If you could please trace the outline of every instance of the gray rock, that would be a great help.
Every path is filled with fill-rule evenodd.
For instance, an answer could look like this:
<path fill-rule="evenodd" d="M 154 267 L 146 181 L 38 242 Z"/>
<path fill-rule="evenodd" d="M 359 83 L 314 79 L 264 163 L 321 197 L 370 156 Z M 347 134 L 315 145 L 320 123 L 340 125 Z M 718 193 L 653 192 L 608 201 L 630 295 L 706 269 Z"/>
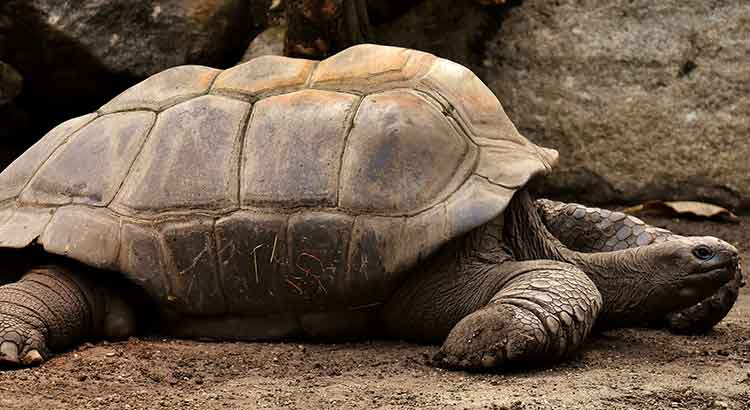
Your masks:
<path fill-rule="evenodd" d="M 375 39 L 380 44 L 391 45 L 416 49 L 430 52 L 442 57 L 456 61 L 468 66 L 479 61 L 476 52 L 482 42 L 482 36 L 487 31 L 487 27 L 493 25 L 493 13 L 488 9 L 481 6 L 474 0 L 456 0 L 452 1 L 438 0 L 424 0 L 394 20 L 383 23 L 374 27 Z"/>
<path fill-rule="evenodd" d="M 10 0 L 5 8 L 15 14 L 15 20 L 19 23 L 8 45 L 9 53 L 17 57 L 29 44 L 21 34 L 28 24 L 38 29 L 36 35 L 47 41 L 56 42 L 63 38 L 82 49 L 104 70 L 138 78 L 147 76 L 176 65 L 187 64 L 225 65 L 232 60 L 227 55 L 240 55 L 248 38 L 250 8 L 245 0 L 211 1 L 188 1 L 170 0 L 142 1 L 120 0 Z M 42 52 L 63 57 L 68 49 L 49 49 Z M 74 65 L 79 62 L 60 60 L 58 65 Z M 29 52 L 41 52 L 30 48 Z"/>
<path fill-rule="evenodd" d="M 576 199 L 593 202 L 636 201 L 650 198 L 708 200 L 725 206 L 746 208 L 750 206 L 750 127 L 750 71 L 747 64 L 750 51 L 750 3 L 745 0 L 710 2 L 695 0 L 636 1 L 614 0 L 601 4 L 595 2 L 527 0 L 508 11 L 499 31 L 489 43 L 483 63 L 483 78 L 500 98 L 512 120 L 523 134 L 538 144 L 558 148 L 561 154 L 561 167 L 541 189 L 563 195 L 577 191 Z"/>
<path fill-rule="evenodd" d="M 254 58 L 266 55 L 283 55 L 284 49 L 284 41 L 287 29 L 287 26 L 272 26 L 262 32 L 252 40 L 241 60 L 240 63 L 248 61 Z"/>
<path fill-rule="evenodd" d="M 10 65 L 0 61 L 0 106 L 4 105 L 10 102 L 19 95 L 23 87 L 23 77 Z"/>
<path fill-rule="evenodd" d="M 392 20 L 404 13 L 408 9 L 421 1 L 422 0 L 367 0 L 367 8 L 370 20 L 373 24 L 377 24 Z"/>
<path fill-rule="evenodd" d="M 0 124 L 0 170 L 4 169 L 14 158 L 22 152 L 26 146 L 23 138 L 18 138 L 23 134 L 23 130 L 28 127 L 30 121 L 29 117 L 25 111 L 19 108 L 14 100 L 21 92 L 23 88 L 23 78 L 20 73 L 8 64 L 0 61 Z"/>
<path fill-rule="evenodd" d="M 12 130 L 1 126 L 0 136 L 16 141 L 21 152 L 54 125 L 69 118 L 94 110 L 123 90 L 147 76 L 175 65 L 197 64 L 221 67 L 230 66 L 240 58 L 254 29 L 260 32 L 270 0 L 207 0 L 203 1 L 161 0 L 142 1 L 116 0 L 0 0 L 0 58 L 23 74 L 23 92 L 0 112 L 4 125 L 13 120 Z M 12 111 L 4 109 L 12 105 Z"/>

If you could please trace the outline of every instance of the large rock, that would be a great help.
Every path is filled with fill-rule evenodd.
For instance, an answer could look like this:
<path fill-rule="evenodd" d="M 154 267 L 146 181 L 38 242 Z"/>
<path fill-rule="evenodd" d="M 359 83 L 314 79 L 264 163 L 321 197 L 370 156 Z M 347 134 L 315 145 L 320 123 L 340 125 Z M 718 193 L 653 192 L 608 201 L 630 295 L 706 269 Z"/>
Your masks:
<path fill-rule="evenodd" d="M 14 100 L 16 116 L 23 114 L 32 120 L 29 127 L 22 127 L 13 132 L 13 138 L 21 149 L 31 144 L 52 126 L 71 117 L 94 110 L 123 90 L 150 75 L 176 65 L 199 64 L 221 67 L 230 66 L 242 56 L 252 30 L 260 30 L 259 24 L 252 15 L 268 8 L 269 0 L 156 0 L 144 1 L 122 0 L 0 0 L 0 59 L 12 65 L 24 76 L 24 92 Z M 3 112 L 1 120 L 5 121 L 11 115 Z"/>
<path fill-rule="evenodd" d="M 402 14 L 411 7 L 422 0 L 367 0 L 367 9 L 371 23 L 378 24 L 392 20 Z"/>
<path fill-rule="evenodd" d="M 271 26 L 255 37 L 250 43 L 247 49 L 238 64 L 246 62 L 258 57 L 269 55 L 273 55 L 280 56 L 284 54 L 284 43 L 287 30 L 286 25 L 279 25 L 277 26 Z"/>
<path fill-rule="evenodd" d="M 649 198 L 668 199 L 702 199 L 733 207 L 749 208 L 750 202 L 750 40 L 750 2 L 743 0 L 708 2 L 700 0 L 612 0 L 599 2 L 527 0 L 508 11 L 499 31 L 487 47 L 483 75 L 523 134 L 537 143 L 560 149 L 562 165 L 543 188 L 547 191 L 591 202 L 638 201 Z"/>
<path fill-rule="evenodd" d="M 471 67 L 480 61 L 480 56 L 477 52 L 481 47 L 486 32 L 494 32 L 497 24 L 497 17 L 494 8 L 483 7 L 475 0 L 423 0 L 395 19 L 378 25 L 374 27 L 375 40 L 381 44 L 405 47 L 431 52 L 441 57 L 450 59 Z"/>
<path fill-rule="evenodd" d="M 0 61 L 0 171 L 9 164 L 16 156 L 22 152 L 25 146 L 19 143 L 18 135 L 22 134 L 23 130 L 27 128 L 30 122 L 27 113 L 19 108 L 14 101 L 22 91 L 23 87 L 23 79 L 19 72 L 8 64 Z"/>
<path fill-rule="evenodd" d="M 133 77 L 141 78 L 176 65 L 187 64 L 225 65 L 237 60 L 231 58 L 241 55 L 248 38 L 250 8 L 246 0 L 163 0 L 147 1 L 113 0 L 8 0 L 4 9 L 14 16 L 16 34 L 9 44 L 7 52 L 17 59 L 19 54 L 34 53 L 29 57 L 56 63 L 46 70 L 55 69 L 62 65 L 77 66 L 79 61 L 50 61 L 74 50 L 58 49 L 49 46 L 66 42 L 72 47 L 77 47 L 107 71 Z"/>
<path fill-rule="evenodd" d="M 10 102 L 21 93 L 23 85 L 23 79 L 19 72 L 10 65 L 0 61 L 0 107 Z"/>

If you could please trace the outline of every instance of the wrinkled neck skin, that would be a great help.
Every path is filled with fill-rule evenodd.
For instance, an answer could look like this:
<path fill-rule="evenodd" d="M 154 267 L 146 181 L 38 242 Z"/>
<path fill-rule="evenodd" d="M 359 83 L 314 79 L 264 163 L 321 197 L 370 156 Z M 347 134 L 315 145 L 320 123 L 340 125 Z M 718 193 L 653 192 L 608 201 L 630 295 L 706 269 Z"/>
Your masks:
<path fill-rule="evenodd" d="M 598 322 L 606 327 L 619 326 L 650 321 L 672 311 L 685 307 L 674 301 L 674 307 L 668 296 L 675 291 L 669 281 L 659 275 L 664 270 L 650 264 L 656 259 L 649 257 L 650 247 L 631 248 L 619 251 L 595 253 L 584 253 L 571 250 L 558 241 L 546 228 L 529 194 L 523 190 L 516 193 L 506 212 L 503 237 L 505 242 L 511 247 L 514 257 L 518 260 L 549 259 L 571 263 L 586 273 L 602 294 L 604 306 Z M 657 297 L 664 292 L 665 298 Z"/>

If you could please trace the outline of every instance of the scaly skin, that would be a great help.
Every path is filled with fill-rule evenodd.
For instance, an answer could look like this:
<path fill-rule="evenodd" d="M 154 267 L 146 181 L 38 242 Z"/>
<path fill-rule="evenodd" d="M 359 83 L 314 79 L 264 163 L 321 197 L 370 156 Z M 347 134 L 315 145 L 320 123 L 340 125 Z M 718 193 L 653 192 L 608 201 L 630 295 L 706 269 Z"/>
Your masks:
<path fill-rule="evenodd" d="M 502 288 L 485 306 L 462 319 L 451 331 L 436 359 L 441 366 L 467 369 L 492 368 L 520 362 L 527 364 L 534 363 L 555 362 L 578 350 L 587 337 L 602 306 L 602 299 L 595 286 L 580 269 L 565 263 L 550 261 L 526 261 L 522 262 L 509 262 L 503 269 L 514 269 L 522 272 L 506 282 Z"/>
<path fill-rule="evenodd" d="M 440 351 L 435 358 L 438 365 L 460 369 L 504 368 L 515 364 L 552 363 L 574 352 L 581 346 L 597 318 L 611 325 L 628 325 L 640 322 L 654 314 L 661 315 L 692 305 L 714 292 L 734 275 L 737 253 L 733 246 L 716 238 L 708 237 L 680 238 L 647 246 L 608 252 L 584 253 L 569 249 L 548 231 L 527 192 L 518 191 L 500 221 L 493 221 L 440 250 L 438 254 L 417 268 L 386 305 L 384 320 L 392 334 L 407 339 L 435 342 L 448 334 Z M 703 259 L 696 255 L 696 249 L 704 249 L 711 254 Z"/>
<path fill-rule="evenodd" d="M 134 332 L 134 319 L 131 309 L 106 287 L 95 283 L 88 275 L 81 275 L 61 265 L 50 265 L 31 269 L 17 282 L 0 286 L 0 365 L 36 365 L 47 359 L 52 352 L 63 350 L 90 338 L 106 336 L 110 337 L 125 336 Z"/>
<path fill-rule="evenodd" d="M 476 369 L 502 367 L 516 363 L 555 361 L 577 350 L 586 338 L 602 306 L 602 299 L 594 284 L 581 270 L 570 264 L 549 260 L 515 261 L 498 237 L 503 225 L 492 223 L 449 245 L 411 274 L 409 279 L 392 297 L 384 309 L 384 322 L 392 335 L 416 341 L 436 343 L 444 341 L 442 350 L 435 356 L 435 364 L 450 368 Z"/>
<path fill-rule="evenodd" d="M 571 203 L 563 203 L 540 198 L 536 204 L 547 228 L 565 245 L 574 250 L 585 252 L 604 252 L 654 244 L 684 238 L 667 230 L 649 225 L 637 218 L 623 213 Z M 735 278 L 708 298 L 697 304 L 681 311 L 671 313 L 662 319 L 655 321 L 654 324 L 667 327 L 671 331 L 677 333 L 701 333 L 709 330 L 726 316 L 733 306 L 744 283 L 741 266 L 737 267 Z"/>

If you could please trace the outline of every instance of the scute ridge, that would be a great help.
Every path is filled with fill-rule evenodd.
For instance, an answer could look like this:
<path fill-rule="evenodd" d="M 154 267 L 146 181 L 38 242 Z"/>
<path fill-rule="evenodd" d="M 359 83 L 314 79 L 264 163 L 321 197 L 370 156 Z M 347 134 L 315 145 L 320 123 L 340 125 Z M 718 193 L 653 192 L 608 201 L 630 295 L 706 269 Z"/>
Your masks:
<path fill-rule="evenodd" d="M 136 154 L 130 164 L 124 178 L 123 178 L 113 196 L 104 206 L 108 207 L 117 197 L 119 193 L 129 176 L 132 170 L 133 166 L 140 156 L 150 137 L 152 131 L 158 119 L 158 113 L 156 113 L 153 120 L 150 125 L 148 130 L 146 131 L 146 135 L 141 144 Z"/>
<path fill-rule="evenodd" d="M 344 165 L 344 156 L 346 152 L 350 135 L 356 123 L 356 118 L 363 100 L 364 100 L 364 96 L 356 100 L 354 104 L 351 108 L 351 113 L 348 114 L 348 124 L 344 134 L 343 146 L 338 161 L 339 164 L 338 171 L 335 203 L 336 207 L 340 207 L 341 176 Z"/>

